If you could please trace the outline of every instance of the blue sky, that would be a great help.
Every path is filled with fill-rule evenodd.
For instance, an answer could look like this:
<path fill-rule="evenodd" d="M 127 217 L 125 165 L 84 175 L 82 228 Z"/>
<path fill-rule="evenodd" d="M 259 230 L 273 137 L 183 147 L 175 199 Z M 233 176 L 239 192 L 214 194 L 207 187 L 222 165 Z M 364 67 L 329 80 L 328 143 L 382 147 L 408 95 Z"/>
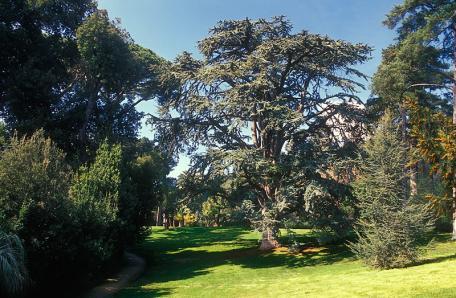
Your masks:
<path fill-rule="evenodd" d="M 399 4 L 402 0 L 223 0 L 99 0 L 99 7 L 107 10 L 111 18 L 120 18 L 123 26 L 131 35 L 135 42 L 152 50 L 166 59 L 173 60 L 181 51 L 197 52 L 196 46 L 198 41 L 207 36 L 208 30 L 215 25 L 217 21 L 225 19 L 260 18 L 268 18 L 279 15 L 287 16 L 292 23 L 296 31 L 307 30 L 313 33 L 325 34 L 333 38 L 342 39 L 352 42 L 359 42 L 366 43 L 374 48 L 371 61 L 359 67 L 361 71 L 370 76 L 374 73 L 381 59 L 381 50 L 392 42 L 395 34 L 382 25 L 385 16 L 395 4 Z M 181 155 L 179 164 L 170 175 L 175 176 L 188 167 L 188 158 Z M 139 109 L 150 113 L 155 110 L 155 103 L 151 101 L 140 105 Z M 151 137 L 150 127 L 144 126 L 140 134 Z M 369 97 L 369 91 L 364 91 L 359 95 L 364 98 Z"/>

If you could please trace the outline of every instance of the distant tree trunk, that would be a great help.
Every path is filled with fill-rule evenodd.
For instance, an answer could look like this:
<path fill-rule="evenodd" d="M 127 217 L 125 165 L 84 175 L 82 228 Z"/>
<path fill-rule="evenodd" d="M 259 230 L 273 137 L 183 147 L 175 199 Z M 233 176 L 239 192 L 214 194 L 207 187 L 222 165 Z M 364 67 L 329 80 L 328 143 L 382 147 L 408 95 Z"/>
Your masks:
<path fill-rule="evenodd" d="M 177 226 L 182 227 L 184 226 L 184 220 L 182 219 L 183 220 L 179 220 L 179 225 Z"/>
<path fill-rule="evenodd" d="M 160 226 L 161 224 L 161 217 L 160 206 L 157 207 L 156 222 L 156 226 Z"/>
<path fill-rule="evenodd" d="M 264 251 L 273 249 L 279 247 L 280 245 L 277 239 L 277 230 L 273 228 L 267 227 L 262 232 L 262 238 L 261 242 L 260 249 Z"/>
<path fill-rule="evenodd" d="M 404 168 L 404 174 L 406 178 L 408 173 L 409 179 L 409 181 L 408 182 L 405 178 L 403 182 L 404 194 L 404 202 L 406 202 L 408 197 L 412 194 L 413 190 L 412 189 L 414 186 L 416 189 L 416 173 L 414 173 L 414 169 L 415 168 L 411 167 L 409 168 Z M 411 147 L 409 143 L 409 139 L 407 133 L 407 114 L 405 109 L 401 103 L 401 105 L 399 111 L 400 112 L 401 122 L 401 133 L 402 141 L 404 145 L 408 145 L 408 148 L 412 148 Z"/>
<path fill-rule="evenodd" d="M 277 224 L 277 219 L 270 216 L 274 216 L 270 211 L 266 205 L 266 203 L 269 199 L 275 202 L 276 196 L 276 192 L 274 188 L 267 184 L 263 185 L 264 195 L 260 200 L 260 204 L 262 207 L 261 213 L 262 215 L 262 238 L 260 248 L 260 250 L 270 250 L 279 247 L 280 245 L 278 241 L 278 232 L 279 230 Z"/>
<path fill-rule="evenodd" d="M 453 76 L 453 115 L 452 119 L 454 124 L 456 125 L 456 67 L 456 22 L 453 22 L 453 38 L 454 42 L 453 47 L 453 65 L 454 69 Z M 452 192 L 453 224 L 453 228 L 452 239 L 456 241 L 456 187 L 454 184 L 453 186 Z M 455 179 L 453 180 L 456 180 L 456 176 Z"/>
<path fill-rule="evenodd" d="M 409 184 L 410 190 L 410 195 L 413 197 L 417 195 L 418 194 L 417 183 L 417 165 L 412 165 L 410 168 L 410 186 Z"/>
<path fill-rule="evenodd" d="M 89 96 L 84 116 L 84 119 L 82 125 L 79 130 L 78 134 L 78 138 L 81 144 L 85 145 L 87 141 L 87 133 L 88 125 L 90 121 L 90 117 L 91 117 L 96 104 L 98 93 L 98 87 L 96 86 L 93 88 L 96 90 L 92 96 Z"/>
<path fill-rule="evenodd" d="M 418 192 L 417 189 L 417 172 L 415 167 L 413 167 L 411 168 L 410 179 L 410 195 L 412 196 L 416 196 Z"/>
<path fill-rule="evenodd" d="M 409 169 L 404 169 L 406 176 L 408 173 L 409 181 L 404 180 L 404 188 L 405 202 L 407 199 L 409 193 L 411 197 L 417 195 L 417 172 L 416 165 L 411 165 Z M 401 126 L 401 130 L 402 142 L 407 145 L 410 151 L 413 146 L 412 140 L 408 137 L 407 128 L 408 123 L 407 122 L 407 116 L 406 109 L 401 106 L 400 108 Z"/>
<path fill-rule="evenodd" d="M 169 229 L 169 223 L 167 214 L 164 211 L 163 214 L 163 225 L 165 229 Z"/>
<path fill-rule="evenodd" d="M 453 219 L 453 225 L 452 240 L 456 240 L 456 187 L 453 187 L 453 194 L 452 192 L 453 200 L 452 206 L 453 210 L 453 215 L 452 213 Z"/>

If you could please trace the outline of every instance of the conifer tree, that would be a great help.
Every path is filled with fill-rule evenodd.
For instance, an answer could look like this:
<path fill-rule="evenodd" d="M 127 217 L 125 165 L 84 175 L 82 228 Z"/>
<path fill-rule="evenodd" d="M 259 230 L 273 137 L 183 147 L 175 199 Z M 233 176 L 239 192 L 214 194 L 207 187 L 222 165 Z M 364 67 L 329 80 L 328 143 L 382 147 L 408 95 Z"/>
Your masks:
<path fill-rule="evenodd" d="M 263 236 L 260 248 L 265 250 L 278 246 L 277 236 L 279 224 L 284 216 L 296 206 L 310 180 L 318 179 L 327 158 L 322 158 L 321 162 L 310 156 L 340 153 L 343 146 L 356 141 L 361 137 L 363 130 L 359 123 L 364 117 L 364 110 L 357 107 L 362 104 L 355 92 L 364 86 L 359 81 L 367 77 L 354 68 L 368 59 L 371 51 L 369 46 L 362 44 L 354 44 L 305 31 L 294 33 L 290 22 L 283 17 L 276 17 L 269 20 L 228 20 L 219 22 L 198 45 L 203 58 L 196 59 L 186 52 L 178 57 L 168 73 L 169 80 L 178 84 L 179 88 L 168 97 L 160 101 L 160 117 L 150 116 L 159 143 L 193 155 L 192 169 L 207 174 L 215 173 L 215 163 L 220 164 L 220 169 L 233 171 L 248 183 L 250 189 L 255 195 L 258 214 L 261 220 L 257 226 Z M 209 149 L 199 157 L 196 150 L 199 146 Z"/>
<path fill-rule="evenodd" d="M 351 243 L 351 249 L 367 264 L 376 268 L 386 268 L 403 267 L 418 259 L 418 242 L 429 225 L 430 219 L 426 206 L 413 201 L 402 185 L 407 177 L 405 167 L 407 162 L 406 147 L 402 141 L 397 127 L 394 123 L 392 115 L 388 112 L 382 118 L 374 134 L 366 143 L 364 147 L 364 155 L 360 159 L 360 177 L 355 184 L 355 192 L 360 210 L 360 217 L 356 228 L 356 232 L 359 239 L 357 243 Z"/>

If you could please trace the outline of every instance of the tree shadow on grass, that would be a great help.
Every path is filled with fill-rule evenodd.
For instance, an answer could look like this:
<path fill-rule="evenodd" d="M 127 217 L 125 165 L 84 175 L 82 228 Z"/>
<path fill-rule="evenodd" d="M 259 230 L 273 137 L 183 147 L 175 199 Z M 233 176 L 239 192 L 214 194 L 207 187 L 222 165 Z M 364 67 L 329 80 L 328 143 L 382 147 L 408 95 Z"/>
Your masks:
<path fill-rule="evenodd" d="M 431 258 L 424 259 L 417 262 L 412 266 L 415 266 L 423 265 L 427 264 L 440 263 L 445 261 L 450 260 L 456 259 L 456 254 L 451 254 L 453 255 L 442 256 Z"/>
<path fill-rule="evenodd" d="M 165 230 L 151 231 L 161 238 L 148 238 L 139 248 L 139 252 L 143 253 L 146 257 L 152 252 L 163 254 L 170 253 L 184 249 L 211 245 L 215 243 L 221 243 L 238 241 L 245 239 L 240 238 L 242 235 L 249 234 L 248 230 L 241 228 L 206 228 L 195 227 L 191 228 L 181 228 L 170 230 Z"/>
<path fill-rule="evenodd" d="M 135 287 L 135 288 L 129 287 L 131 288 L 126 288 L 121 291 L 119 295 L 115 297 L 121 298 L 125 297 L 134 298 L 143 298 L 158 297 L 171 295 L 172 293 L 171 289 L 169 288 L 151 289 Z"/>
<path fill-rule="evenodd" d="M 451 234 L 447 233 L 439 233 L 431 232 L 426 234 L 420 242 L 420 246 L 426 250 L 429 251 L 434 249 L 434 244 L 439 243 L 447 243 L 451 241 Z M 456 254 L 449 250 L 449 254 L 447 255 L 432 257 L 426 257 L 414 263 L 411 267 L 423 265 L 427 264 L 438 263 L 443 262 L 449 260 L 456 259 Z"/>
<path fill-rule="evenodd" d="M 244 258 L 228 260 L 228 263 L 231 263 L 239 265 L 245 268 L 252 268 L 257 269 L 261 268 L 282 267 L 294 268 L 307 267 L 321 265 L 329 265 L 351 259 L 353 255 L 351 251 L 347 249 L 344 245 L 328 245 L 330 246 L 312 247 L 304 248 L 300 253 L 292 254 L 285 252 L 259 253 L 254 257 Z"/>
<path fill-rule="evenodd" d="M 227 253 L 234 251 L 240 251 L 257 247 L 258 240 L 254 239 L 243 239 L 242 236 L 251 233 L 247 230 L 242 228 L 202 228 L 196 227 L 192 228 L 180 228 L 172 230 L 164 230 L 160 229 L 152 232 L 156 237 L 147 239 L 137 248 L 136 252 L 144 257 L 147 263 L 147 268 L 142 277 L 137 284 L 146 284 L 171 281 L 176 280 L 183 280 L 208 273 L 208 269 L 225 263 Z M 232 250 L 222 251 L 213 251 L 201 250 L 199 248 L 213 245 L 222 245 L 226 247 L 234 246 Z"/>
<path fill-rule="evenodd" d="M 146 239 L 138 249 L 138 253 L 145 257 L 148 263 L 147 268 L 142 278 L 136 282 L 136 287 L 131 287 L 124 290 L 119 297 L 140 298 L 172 295 L 177 288 L 170 288 L 168 284 L 161 284 L 168 282 L 185 280 L 211 273 L 214 267 L 230 264 L 244 268 L 257 269 L 278 267 L 291 268 L 298 268 L 333 264 L 353 259 L 353 253 L 344 245 L 319 245 L 315 238 L 308 234 L 299 236 L 299 241 L 306 244 L 299 253 L 294 254 L 288 253 L 285 248 L 280 248 L 273 252 L 263 252 L 258 250 L 258 239 L 249 235 L 250 231 L 240 228 L 179 228 L 171 231 L 161 230 L 153 231 L 155 237 Z M 415 266 L 431 263 L 441 262 L 456 258 L 456 254 L 429 258 L 415 264 Z M 447 242 L 449 234 L 432 234 L 435 242 Z M 424 246 L 429 242 L 423 242 Z"/>
<path fill-rule="evenodd" d="M 167 263 L 161 263 L 151 264 L 149 268 L 137 283 L 138 286 L 156 284 L 158 288 L 132 288 L 125 291 L 125 297 L 153 297 L 164 296 L 172 293 L 172 289 L 167 288 L 163 293 L 159 285 L 162 283 L 185 280 L 210 273 L 212 268 L 222 265 L 230 264 L 239 266 L 243 268 L 257 269 L 277 267 L 294 268 L 299 268 L 308 266 L 325 265 L 330 265 L 347 259 L 351 257 L 351 253 L 344 248 L 328 246 L 318 250 L 308 250 L 295 255 L 282 252 L 263 252 L 259 251 L 256 246 L 252 248 L 242 248 L 219 252 L 203 250 L 187 250 L 177 253 L 172 254 L 172 258 L 168 259 Z"/>
<path fill-rule="evenodd" d="M 280 248 L 273 252 L 263 252 L 258 249 L 258 239 L 251 235 L 251 232 L 242 228 L 181 228 L 170 231 L 160 230 L 153 231 L 154 237 L 146 239 L 138 249 L 137 253 L 145 257 L 147 264 L 147 268 L 142 278 L 137 281 L 134 286 L 124 290 L 119 297 L 132 297 L 139 298 L 164 296 L 173 294 L 173 288 L 169 288 L 169 284 L 161 284 L 168 282 L 185 280 L 211 273 L 213 267 L 230 264 L 245 268 L 256 269 L 277 267 L 292 268 L 321 265 L 329 265 L 350 259 L 354 256 L 345 245 L 333 245 L 319 246 L 314 238 L 309 235 L 299 235 L 299 240 L 307 245 L 299 253 L 293 254 L 288 253 L 286 248 Z M 147 285 L 151 287 L 141 287 Z"/>
<path fill-rule="evenodd" d="M 321 265 L 328 265 L 352 258 L 352 253 L 343 245 L 316 246 L 310 243 L 298 254 L 289 254 L 284 247 L 274 252 L 263 252 L 258 250 L 258 239 L 242 239 L 243 235 L 250 232 L 240 228 L 218 229 L 203 229 L 193 228 L 191 229 L 180 229 L 168 232 L 159 232 L 163 235 L 156 235 L 160 238 L 148 239 L 141 248 L 148 261 L 148 268 L 142 278 L 137 284 L 141 285 L 159 283 L 188 279 L 209 273 L 211 268 L 222 265 L 231 264 L 246 268 L 258 269 L 262 268 L 281 267 L 291 268 Z M 212 251 L 202 248 L 211 245 L 221 245 L 225 248 L 232 246 L 234 248 L 221 251 Z M 140 291 L 149 291 L 144 288 Z"/>

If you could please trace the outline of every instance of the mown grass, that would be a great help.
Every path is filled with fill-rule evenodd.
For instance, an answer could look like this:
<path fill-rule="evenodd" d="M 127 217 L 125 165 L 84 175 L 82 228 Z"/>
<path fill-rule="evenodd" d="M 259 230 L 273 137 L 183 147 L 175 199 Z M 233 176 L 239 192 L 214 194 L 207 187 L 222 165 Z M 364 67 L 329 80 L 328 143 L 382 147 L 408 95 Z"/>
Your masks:
<path fill-rule="evenodd" d="M 270 253 L 262 253 L 257 250 L 258 233 L 239 228 L 183 228 L 167 231 L 155 227 L 152 233 L 138 248 L 138 253 L 144 256 L 148 264 L 148 268 L 141 279 L 118 294 L 116 298 L 139 298 L 165 296 L 176 297 L 456 297 L 456 243 L 449 241 L 449 234 L 438 234 L 430 245 L 426 247 L 421 261 L 416 265 L 406 268 L 381 271 L 370 269 L 354 258 L 350 251 L 343 245 L 317 245 L 309 230 L 297 230 L 301 241 L 309 245 L 299 254 L 289 254 L 284 248 Z"/>

